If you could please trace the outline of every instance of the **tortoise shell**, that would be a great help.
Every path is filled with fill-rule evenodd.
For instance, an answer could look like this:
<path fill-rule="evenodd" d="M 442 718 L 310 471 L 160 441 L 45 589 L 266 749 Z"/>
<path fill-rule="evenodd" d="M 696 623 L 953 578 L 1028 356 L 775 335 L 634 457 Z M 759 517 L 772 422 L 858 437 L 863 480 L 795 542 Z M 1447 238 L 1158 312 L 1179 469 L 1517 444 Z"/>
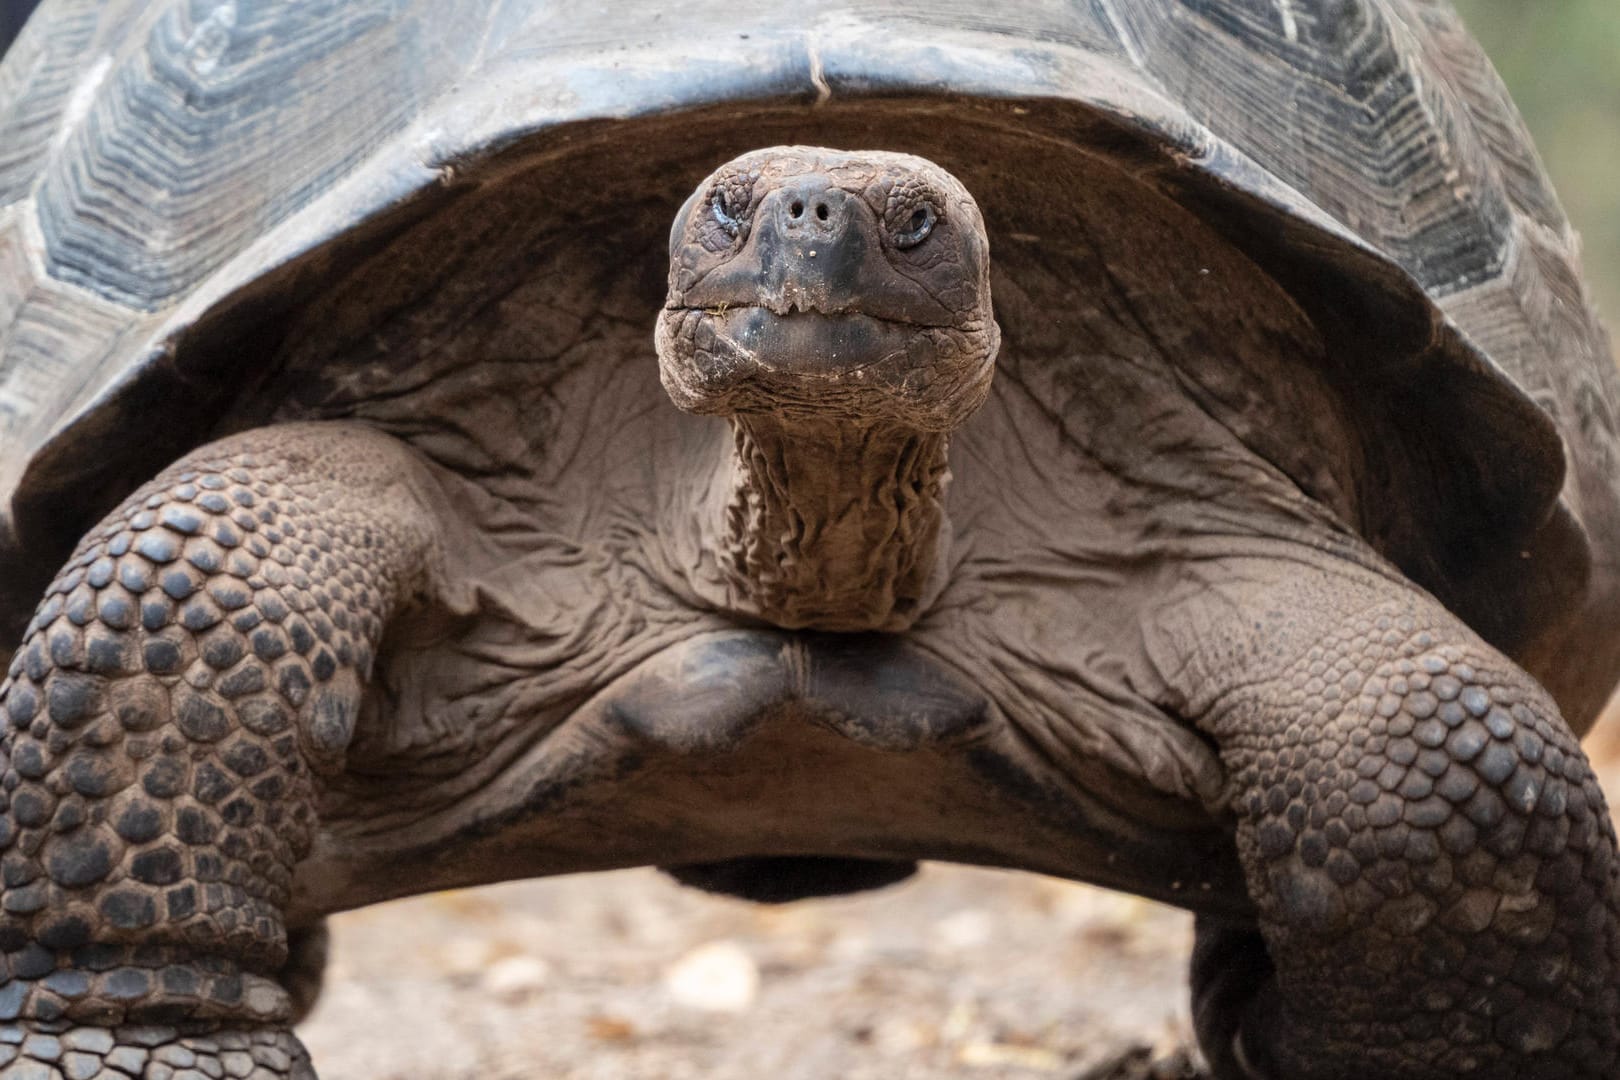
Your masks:
<path fill-rule="evenodd" d="M 278 418 L 345 415 L 407 378 L 456 368 L 458 312 L 522 306 L 504 349 L 587 307 L 649 335 L 662 284 L 664 228 L 697 178 L 737 151 L 774 141 L 879 147 L 927 155 L 961 178 L 986 211 L 1006 340 L 1038 343 L 1051 312 L 1017 300 L 1021 275 L 1068 276 L 1074 289 L 1165 287 L 1131 275 L 1132 242 L 1177 243 L 1173 230 L 1144 234 L 1142 205 L 1157 222 L 1196 221 L 1286 291 L 1326 346 L 1299 361 L 1299 381 L 1260 396 L 1240 378 L 1188 387 L 1224 424 L 1550 688 L 1577 732 L 1590 725 L 1620 661 L 1620 579 L 1607 556 L 1620 532 L 1611 354 L 1582 287 L 1576 241 L 1503 87 L 1450 8 L 1432 0 L 1144 0 L 1076 5 L 845 2 L 743 5 L 718 24 L 703 5 L 455 2 L 48 0 L 0 64 L 0 618 L 14 642 L 33 601 L 80 531 L 164 462 L 214 436 Z M 1031 238 L 1075 240 L 1090 253 L 1056 261 L 1028 254 Z M 1327 415 L 1349 436 L 1319 438 Z"/>

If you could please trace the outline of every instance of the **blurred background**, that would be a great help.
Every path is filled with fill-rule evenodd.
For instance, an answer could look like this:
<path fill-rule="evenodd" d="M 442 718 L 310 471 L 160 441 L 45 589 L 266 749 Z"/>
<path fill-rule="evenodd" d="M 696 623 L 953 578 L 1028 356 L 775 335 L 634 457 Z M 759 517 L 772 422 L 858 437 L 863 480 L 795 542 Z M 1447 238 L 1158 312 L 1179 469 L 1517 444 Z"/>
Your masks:
<path fill-rule="evenodd" d="M 866 896 L 764 909 L 678 888 L 653 871 L 634 871 L 433 895 L 341 915 L 333 921 L 334 943 L 325 996 L 301 1032 L 327 1080 L 830 1080 L 1096 1080 L 1144 1076 L 1140 1062 L 1172 1051 L 1191 1036 L 1184 993 L 1190 918 L 1149 902 L 1065 882 L 965 868 L 929 866 L 910 884 Z M 1620 7 L 1618 0 L 1456 0 L 1514 94 L 1573 222 L 1583 235 L 1588 282 L 1611 322 L 1620 318 Z M 1614 707 L 1589 744 L 1612 798 L 1620 799 L 1620 717 Z M 15 34 L 32 3 L 0 0 L 0 50 Z"/>

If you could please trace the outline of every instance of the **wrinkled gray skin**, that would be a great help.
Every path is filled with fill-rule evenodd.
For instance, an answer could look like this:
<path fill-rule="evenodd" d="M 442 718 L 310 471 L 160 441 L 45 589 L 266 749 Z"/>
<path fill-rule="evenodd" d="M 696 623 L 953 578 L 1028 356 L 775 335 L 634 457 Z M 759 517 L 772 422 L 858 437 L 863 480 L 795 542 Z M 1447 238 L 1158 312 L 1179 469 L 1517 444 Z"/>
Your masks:
<path fill-rule="evenodd" d="M 40 607 L 2 692 L 7 728 L 0 934 L 9 979 L 4 1076 L 161 1076 L 198 1058 L 228 1076 L 312 1076 L 288 1025 L 307 1001 L 324 912 L 450 884 L 653 862 L 707 887 L 775 900 L 893 881 L 916 858 L 949 858 L 1062 873 L 1179 902 L 1202 912 L 1193 987 L 1200 1040 L 1221 1079 L 1620 1076 L 1620 903 L 1613 832 L 1591 770 L 1548 694 L 1243 443 L 1187 387 L 1171 342 L 1109 337 L 1131 317 L 1104 304 L 1048 313 L 1054 339 L 998 342 L 983 221 L 962 185 L 930 163 L 904 155 L 777 147 L 738 158 L 697 189 L 672 229 L 669 292 L 655 335 L 663 390 L 585 363 L 546 388 L 576 406 L 546 418 L 545 454 L 457 472 L 431 441 L 356 420 L 277 424 L 231 436 L 185 456 L 90 532 Z M 1285 353 L 1312 349 L 1311 327 L 1276 286 L 1186 223 L 1179 241 L 1245 316 L 1226 336 L 1258 335 L 1241 379 L 1283 380 Z M 1085 314 L 1095 361 L 1063 385 L 1038 362 Z"/>

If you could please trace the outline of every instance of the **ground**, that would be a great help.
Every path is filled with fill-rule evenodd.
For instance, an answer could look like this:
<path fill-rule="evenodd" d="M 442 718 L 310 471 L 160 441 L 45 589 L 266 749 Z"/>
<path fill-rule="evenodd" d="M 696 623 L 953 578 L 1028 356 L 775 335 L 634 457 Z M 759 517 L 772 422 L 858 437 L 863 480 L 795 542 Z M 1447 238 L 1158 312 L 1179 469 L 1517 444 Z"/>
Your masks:
<path fill-rule="evenodd" d="M 648 870 L 531 882 L 430 896 L 345 914 L 334 920 L 334 950 L 325 996 L 300 1031 L 326 1080 L 1004 1080 L 1165 1080 L 1193 1075 L 1167 1060 L 1191 1040 L 1184 974 L 1191 941 L 1191 917 L 1148 901 L 1037 876 L 930 865 L 911 883 L 865 896 L 771 908 L 704 896 Z M 1595 750 L 1611 797 L 1620 792 L 1620 724 L 1609 724 Z"/>

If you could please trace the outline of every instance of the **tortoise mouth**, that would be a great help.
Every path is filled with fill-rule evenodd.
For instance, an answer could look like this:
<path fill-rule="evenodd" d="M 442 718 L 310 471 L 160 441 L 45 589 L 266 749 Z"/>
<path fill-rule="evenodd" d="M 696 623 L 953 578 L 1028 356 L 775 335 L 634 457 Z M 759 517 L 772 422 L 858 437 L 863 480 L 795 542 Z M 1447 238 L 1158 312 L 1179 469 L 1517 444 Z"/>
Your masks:
<path fill-rule="evenodd" d="M 779 308 L 763 304 L 677 309 L 696 313 L 701 321 L 694 331 L 700 345 L 711 342 L 733 357 L 746 358 L 761 375 L 784 375 L 816 379 L 858 378 L 877 365 L 903 365 L 917 348 L 924 325 L 855 311 L 826 312 L 789 302 Z"/>
<path fill-rule="evenodd" d="M 758 409 L 849 409 L 872 418 L 888 416 L 924 430 L 951 430 L 976 408 L 987 390 L 997 345 L 994 329 L 932 325 L 851 310 L 826 312 L 787 302 L 780 311 L 764 303 L 702 307 L 670 306 L 661 312 L 657 334 L 662 382 L 675 403 L 687 412 L 728 414 Z"/>

